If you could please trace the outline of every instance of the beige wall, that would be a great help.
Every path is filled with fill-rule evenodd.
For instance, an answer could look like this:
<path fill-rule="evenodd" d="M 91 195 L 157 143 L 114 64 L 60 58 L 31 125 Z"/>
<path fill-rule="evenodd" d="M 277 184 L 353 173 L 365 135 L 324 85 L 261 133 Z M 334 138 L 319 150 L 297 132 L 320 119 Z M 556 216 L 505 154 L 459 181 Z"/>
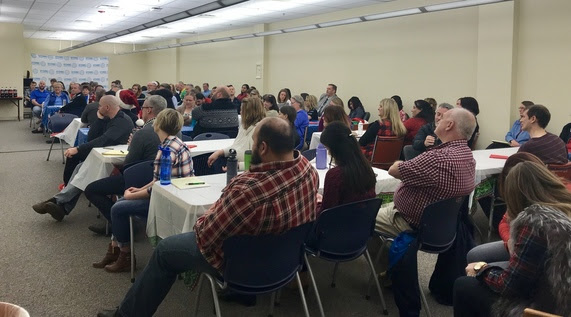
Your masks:
<path fill-rule="evenodd" d="M 25 72 L 23 68 L 24 61 L 23 38 L 23 26 L 19 24 L 5 23 L 0 23 L 0 48 L 0 67 L 1 71 L 0 80 L 0 87 L 12 88 L 16 88 L 20 97 L 23 93 L 23 79 L 25 76 Z M 12 119 L 17 119 L 18 108 L 9 101 L 0 101 L 0 120 Z M 22 102 L 20 102 L 20 108 L 22 108 Z"/>

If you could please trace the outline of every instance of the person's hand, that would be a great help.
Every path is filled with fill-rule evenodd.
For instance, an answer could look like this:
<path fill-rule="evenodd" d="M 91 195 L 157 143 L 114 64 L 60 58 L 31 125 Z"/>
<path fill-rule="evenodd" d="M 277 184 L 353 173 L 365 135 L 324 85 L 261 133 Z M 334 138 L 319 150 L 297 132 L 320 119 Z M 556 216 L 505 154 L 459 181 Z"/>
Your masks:
<path fill-rule="evenodd" d="M 425 147 L 433 146 L 435 142 L 435 137 L 430 135 L 428 136 L 427 136 L 424 142 Z"/>
<path fill-rule="evenodd" d="M 519 143 L 514 139 L 509 142 L 511 147 L 519 147 L 520 145 L 520 143 Z"/>
<path fill-rule="evenodd" d="M 139 188 L 134 187 L 130 187 L 124 191 L 124 198 L 127 200 L 132 200 L 134 196 L 134 194 L 140 190 Z"/>
<path fill-rule="evenodd" d="M 474 266 L 479 262 L 472 262 L 474 263 L 469 263 L 465 269 L 467 277 L 468 276 L 475 277 L 477 272 L 474 270 Z"/>
<path fill-rule="evenodd" d="M 317 199 L 317 203 L 321 203 L 323 198 L 323 196 L 321 194 L 317 193 L 316 195 Z"/>
<path fill-rule="evenodd" d="M 220 155 L 220 150 L 219 150 L 217 151 L 216 151 L 212 154 L 209 157 L 207 163 L 208 167 L 212 167 L 213 163 L 217 160 Z"/>
<path fill-rule="evenodd" d="M 97 117 L 100 119 L 104 119 L 104 117 L 98 110 L 97 112 Z"/>
<path fill-rule="evenodd" d="M 76 147 L 71 147 L 73 148 L 69 148 L 65 151 L 64 156 L 68 158 L 69 158 L 77 154 L 78 152 L 78 148 Z"/>
<path fill-rule="evenodd" d="M 133 134 L 134 133 L 130 133 L 127 143 L 127 145 L 130 145 L 132 140 Z"/>

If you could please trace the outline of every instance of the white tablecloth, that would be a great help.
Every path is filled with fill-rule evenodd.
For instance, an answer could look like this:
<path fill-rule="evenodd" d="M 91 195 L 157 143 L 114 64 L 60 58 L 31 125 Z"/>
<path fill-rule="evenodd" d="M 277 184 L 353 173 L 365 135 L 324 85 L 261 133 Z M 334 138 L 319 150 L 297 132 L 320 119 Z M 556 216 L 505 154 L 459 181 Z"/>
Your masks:
<path fill-rule="evenodd" d="M 497 149 L 483 150 L 477 150 L 472 152 L 476 163 L 476 185 L 483 181 L 485 179 L 493 175 L 500 174 L 504 166 L 506 159 L 500 159 L 490 158 L 490 154 L 495 154 L 509 156 L 516 153 L 519 149 L 519 147 L 512 147 L 508 148 Z"/>
<path fill-rule="evenodd" d="M 312 135 L 310 144 L 309 149 L 316 149 L 319 143 L 320 143 L 320 139 L 322 132 L 314 132 Z M 356 131 L 352 131 L 358 134 L 356 135 L 357 139 L 358 141 L 366 131 L 363 131 L 360 133 Z"/>
<path fill-rule="evenodd" d="M 64 131 L 56 135 L 59 139 L 63 140 L 70 145 L 73 146 L 75 145 L 75 142 L 79 129 L 86 126 L 87 125 L 82 123 L 80 118 L 75 118 L 66 128 Z"/>

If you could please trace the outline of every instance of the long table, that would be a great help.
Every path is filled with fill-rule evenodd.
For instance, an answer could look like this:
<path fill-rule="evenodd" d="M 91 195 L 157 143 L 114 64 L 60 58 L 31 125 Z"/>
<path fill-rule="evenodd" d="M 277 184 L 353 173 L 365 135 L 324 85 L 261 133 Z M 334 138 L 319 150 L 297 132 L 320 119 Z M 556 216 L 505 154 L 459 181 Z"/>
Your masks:
<path fill-rule="evenodd" d="M 320 143 L 320 139 L 322 132 L 314 132 L 311 137 L 311 141 L 309 147 L 309 149 L 316 149 L 319 143 Z M 354 131 L 353 130 L 355 137 L 356 135 L 357 140 L 359 140 L 365 132 L 365 131 L 360 132 Z"/>
<path fill-rule="evenodd" d="M 56 135 L 56 137 L 72 146 L 75 146 L 75 142 L 78 134 L 79 129 L 84 127 L 87 125 L 83 123 L 82 123 L 80 118 L 76 118 L 71 121 L 71 122 L 65 129 L 64 131 Z"/>

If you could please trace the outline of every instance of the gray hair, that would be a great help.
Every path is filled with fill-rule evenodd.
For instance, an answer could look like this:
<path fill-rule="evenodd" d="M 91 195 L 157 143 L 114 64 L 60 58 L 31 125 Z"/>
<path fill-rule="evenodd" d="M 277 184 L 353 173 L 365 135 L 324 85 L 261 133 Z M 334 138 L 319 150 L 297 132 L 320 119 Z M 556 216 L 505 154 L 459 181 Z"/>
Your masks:
<path fill-rule="evenodd" d="M 95 99 L 96 101 L 100 101 L 100 99 L 104 96 L 106 92 L 104 88 L 100 87 L 96 89 L 95 94 Z"/>
<path fill-rule="evenodd" d="M 467 140 L 469 140 L 474 132 L 476 127 L 476 121 L 475 117 L 473 113 L 463 108 L 455 108 L 447 111 L 451 113 L 452 119 L 455 123 L 457 130 L 461 135 L 461 136 Z"/>
<path fill-rule="evenodd" d="M 159 114 L 162 110 L 166 109 L 167 105 L 167 102 L 165 98 L 159 95 L 152 95 L 146 98 L 146 102 L 148 106 L 152 107 L 152 111 L 155 116 Z"/>
<path fill-rule="evenodd" d="M 455 107 L 448 103 L 442 103 L 438 105 L 438 108 L 444 108 L 448 110 L 450 110 L 454 108 Z"/>

